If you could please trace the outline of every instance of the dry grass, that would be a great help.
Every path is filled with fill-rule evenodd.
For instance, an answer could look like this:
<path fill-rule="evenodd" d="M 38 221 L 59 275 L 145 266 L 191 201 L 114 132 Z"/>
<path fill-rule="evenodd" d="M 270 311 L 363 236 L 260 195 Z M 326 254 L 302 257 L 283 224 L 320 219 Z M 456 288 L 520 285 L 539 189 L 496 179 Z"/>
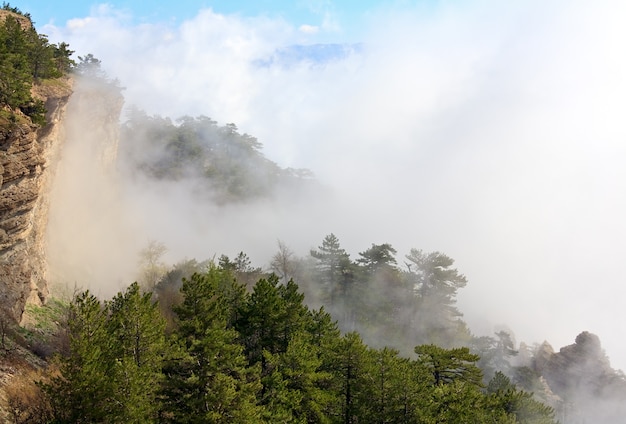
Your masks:
<path fill-rule="evenodd" d="M 4 23 L 4 22 L 8 16 L 12 16 L 13 17 L 19 22 L 21 27 L 24 29 L 28 29 L 32 27 L 30 20 L 24 16 L 15 13 L 2 9 L 0 9 L 0 23 Z"/>
<path fill-rule="evenodd" d="M 69 96 L 71 94 L 74 80 L 71 76 L 63 76 L 65 77 L 50 79 L 44 79 L 36 81 L 31 90 L 31 95 L 35 98 L 45 101 L 49 98 L 61 98 Z"/>
<path fill-rule="evenodd" d="M 26 325 L 21 328 L 14 323 L 6 320 L 0 322 L 0 332 L 4 337 L 0 352 L 0 422 L 15 423 L 41 423 L 48 422 L 50 411 L 49 407 L 38 383 L 46 381 L 48 373 L 48 364 L 45 359 L 55 352 L 63 349 L 64 339 L 64 325 L 67 303 L 56 299 L 51 299 L 47 305 L 41 306 L 28 305 L 26 313 L 28 317 Z"/>

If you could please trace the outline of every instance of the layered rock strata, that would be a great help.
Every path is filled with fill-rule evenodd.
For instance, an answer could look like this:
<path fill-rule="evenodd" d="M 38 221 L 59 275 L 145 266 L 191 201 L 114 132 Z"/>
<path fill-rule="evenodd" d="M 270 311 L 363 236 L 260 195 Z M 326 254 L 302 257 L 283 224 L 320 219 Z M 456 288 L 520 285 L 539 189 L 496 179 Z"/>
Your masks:
<path fill-rule="evenodd" d="M 33 125 L 28 118 L 16 112 L 15 119 L 8 120 L 0 125 L 0 312 L 19 322 L 27 302 L 40 303 L 45 302 L 48 292 L 46 277 L 45 242 L 45 234 L 48 205 L 48 195 L 52 178 L 54 158 L 59 154 L 64 136 L 63 119 L 68 101 L 71 94 L 71 79 L 51 81 L 33 88 L 33 95 L 45 102 L 47 109 L 47 125 L 42 128 Z"/>

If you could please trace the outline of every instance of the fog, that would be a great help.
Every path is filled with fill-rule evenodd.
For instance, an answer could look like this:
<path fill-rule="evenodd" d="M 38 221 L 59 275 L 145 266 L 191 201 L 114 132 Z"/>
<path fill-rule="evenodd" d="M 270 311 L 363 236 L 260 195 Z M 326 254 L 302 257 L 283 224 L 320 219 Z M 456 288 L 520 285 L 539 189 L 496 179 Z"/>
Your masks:
<path fill-rule="evenodd" d="M 130 214 L 122 238 L 134 240 L 114 252 L 130 261 L 139 246 L 154 238 L 168 245 L 168 261 L 246 251 L 256 264 L 264 267 L 280 239 L 302 256 L 320 243 L 324 236 L 333 231 L 354 258 L 373 243 L 390 243 L 398 250 L 400 263 L 411 247 L 447 253 L 470 282 L 459 294 L 459 307 L 473 332 L 491 335 L 496 325 L 511 327 L 518 341 L 549 342 L 557 348 L 571 343 L 582 329 L 598 334 L 614 367 L 626 369 L 626 347 L 620 329 L 626 318 L 622 264 L 626 249 L 625 113 L 626 109 L 626 6 L 620 2 L 547 1 L 509 2 L 439 2 L 428 7 L 407 5 L 373 11 L 360 27 L 361 47 L 332 60 L 294 60 L 278 54 L 288 46 L 316 44 L 316 36 L 283 20 L 261 17 L 223 16 L 206 9 L 179 25 L 137 23 L 130 14 L 104 6 L 94 9 L 91 16 L 39 29 L 54 41 L 67 41 L 79 55 L 94 53 L 110 76 L 119 78 L 127 104 L 168 117 L 207 115 L 222 124 L 231 122 L 263 143 L 265 156 L 282 166 L 307 167 L 334 192 L 334 202 L 268 203 L 226 210 L 195 201 L 192 188 L 155 186 L 147 182 L 119 185 L 119 214 Z M 122 274 L 111 282 L 117 291 Z M 113 272 L 113 259 L 105 267 Z"/>

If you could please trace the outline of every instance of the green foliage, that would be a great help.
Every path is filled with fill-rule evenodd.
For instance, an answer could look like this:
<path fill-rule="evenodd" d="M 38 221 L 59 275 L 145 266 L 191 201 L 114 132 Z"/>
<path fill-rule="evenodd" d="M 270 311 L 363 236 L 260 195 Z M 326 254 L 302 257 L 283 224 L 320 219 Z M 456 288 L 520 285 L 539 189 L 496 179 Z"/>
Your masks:
<path fill-rule="evenodd" d="M 447 256 L 439 252 L 434 252 L 427 254 L 420 250 L 415 249 L 411 249 L 410 254 L 405 257 L 412 263 L 408 265 L 417 278 L 418 289 L 422 297 L 436 296 L 444 300 L 450 304 L 454 304 L 454 297 L 458 289 L 466 286 L 467 280 L 463 275 L 459 274 L 457 270 L 450 267 L 454 264 L 454 260 Z"/>
<path fill-rule="evenodd" d="M 291 339 L 287 350 L 281 354 L 272 354 L 267 351 L 263 352 L 270 371 L 263 381 L 264 388 L 262 401 L 267 410 L 268 422 L 307 422 L 326 423 L 330 421 L 325 412 L 335 400 L 332 393 L 325 389 L 332 378 L 332 374 L 321 369 L 320 349 L 313 345 L 309 334 L 302 332 L 294 335 Z"/>
<path fill-rule="evenodd" d="M 29 13 L 23 13 L 20 9 L 16 7 L 12 7 L 9 2 L 3 2 L 2 6 L 2 10 L 8 11 L 19 15 L 23 16 L 32 22 L 31 18 Z"/>
<path fill-rule="evenodd" d="M 123 418 L 123 422 L 134 423 L 151 422 L 157 415 L 158 407 L 157 398 L 158 388 L 162 378 L 161 369 L 164 357 L 167 350 L 164 331 L 165 321 L 159 312 L 158 306 L 152 302 L 151 293 L 141 294 L 138 283 L 133 283 L 124 294 L 120 293 L 107 304 L 108 314 L 108 332 L 115 342 L 111 347 L 114 360 L 113 376 L 116 387 L 114 401 L 119 407 L 118 416 Z"/>
<path fill-rule="evenodd" d="M 251 265 L 252 263 L 248 255 L 243 252 L 240 252 L 232 261 L 227 255 L 221 255 L 218 259 L 218 264 L 220 268 L 227 270 L 232 273 L 234 277 L 248 289 L 251 289 L 255 284 L 264 274 L 261 268 L 256 268 Z"/>
<path fill-rule="evenodd" d="M 97 79 L 105 78 L 105 75 L 101 67 L 101 61 L 94 56 L 94 55 L 90 53 L 85 56 L 78 56 L 79 61 L 75 68 L 76 72 L 81 75 Z"/>
<path fill-rule="evenodd" d="M 318 310 L 311 311 L 311 319 L 306 324 L 307 333 L 311 334 L 313 344 L 321 348 L 326 348 L 330 342 L 341 336 L 335 320 L 334 322 L 330 314 L 325 311 L 323 307 Z"/>
<path fill-rule="evenodd" d="M 291 170 L 281 168 L 275 163 L 267 159 L 261 152 L 261 143 L 255 138 L 247 134 L 242 134 L 234 124 L 218 125 L 216 121 L 204 116 L 179 118 L 176 122 L 157 116 L 149 116 L 138 110 L 131 110 L 121 132 L 120 154 L 134 171 L 138 169 L 151 178 L 166 180 L 198 179 L 203 181 L 205 189 L 201 195 L 212 197 L 215 201 L 222 203 L 247 200 L 269 196 L 279 187 L 301 186 L 312 179 L 302 177 Z"/>
<path fill-rule="evenodd" d="M 40 100 L 36 99 L 31 99 L 23 104 L 22 104 L 20 108 L 25 115 L 29 116 L 32 122 L 37 125 L 42 126 L 46 124 L 45 113 L 46 115 L 46 110 L 44 102 Z"/>
<path fill-rule="evenodd" d="M 411 249 L 410 254 L 406 256 L 409 271 L 408 276 L 412 286 L 417 295 L 414 320 L 420 324 L 415 329 L 417 333 L 414 337 L 426 342 L 448 347 L 460 344 L 467 344 L 470 340 L 470 334 L 461 318 L 462 315 L 455 306 L 457 290 L 466 286 L 467 280 L 465 276 L 459 273 L 457 269 L 451 268 L 454 263 L 453 259 L 439 252 L 425 253 L 421 250 Z"/>
<path fill-rule="evenodd" d="M 346 302 L 353 308 L 356 327 L 363 335 L 365 342 L 374 347 L 394 346 L 399 347 L 396 340 L 406 340 L 412 348 L 419 340 L 409 340 L 399 333 L 399 322 L 407 321 L 404 311 L 410 310 L 410 301 L 415 298 L 403 275 L 396 265 L 395 255 L 396 251 L 389 243 L 379 244 L 374 244 L 368 249 L 359 253 L 359 257 L 356 262 L 356 281 L 352 290 L 352 299 Z"/>
<path fill-rule="evenodd" d="M 553 411 L 534 399 L 531 393 L 519 391 L 502 373 L 496 373 L 485 390 L 481 370 L 475 365 L 480 358 L 465 347 L 448 349 L 432 344 L 415 346 L 416 359 L 404 357 L 394 348 L 370 348 L 357 332 L 340 333 L 337 324 L 324 309 L 310 310 L 304 303 L 304 296 L 292 279 L 284 283 L 274 274 L 258 280 L 250 293 L 234 277 L 237 267 L 250 268 L 249 259 L 244 255 L 233 261 L 223 256 L 218 267 L 210 262 L 203 271 L 182 279 L 178 303 L 171 303 L 174 317 L 166 334 L 164 319 L 149 293 L 142 294 L 137 282 L 104 304 L 88 292 L 79 294 L 70 305 L 70 349 L 59 361 L 59 371 L 46 387 L 56 422 L 203 423 L 358 423 L 365 422 L 388 423 L 553 423 Z M 383 269 L 394 270 L 394 277 L 384 273 L 386 281 L 402 281 L 402 275 L 388 257 L 371 268 L 364 263 L 358 270 L 358 278 L 365 280 Z M 338 244 L 329 238 L 325 253 L 342 251 Z M 198 263 L 181 263 L 179 271 L 190 272 Z M 500 334 L 502 349 L 508 349 L 510 340 Z M 323 269 L 328 271 L 332 262 L 328 261 Z"/>
<path fill-rule="evenodd" d="M 341 417 L 342 422 L 349 423 L 358 422 L 360 417 L 366 417 L 372 387 L 368 372 L 370 368 L 371 354 L 358 333 L 352 332 L 340 338 L 324 356 L 325 366 L 334 375 L 333 384 L 329 389 L 335 393 L 339 401 L 335 406 L 334 410 L 329 411 L 330 416 Z"/>
<path fill-rule="evenodd" d="M 150 294 L 140 295 L 138 286 L 135 282 L 124 294 L 120 293 L 110 302 L 104 305 L 88 291 L 77 295 L 70 306 L 68 328 L 70 337 L 68 353 L 59 359 L 59 375 L 54 377 L 46 388 L 57 421 L 95 423 L 112 421 L 134 423 L 152 422 L 158 412 L 157 393 L 161 375 L 162 358 L 166 351 L 163 320 L 160 316 L 157 307 L 152 303 Z"/>
<path fill-rule="evenodd" d="M 371 395 L 368 414 L 374 422 L 406 422 L 409 418 L 408 406 L 412 404 L 418 383 L 421 379 L 411 371 L 416 368 L 407 361 L 400 359 L 396 350 L 387 348 L 372 352 L 371 368 L 370 373 L 372 378 Z"/>
<path fill-rule="evenodd" d="M 498 331 L 495 338 L 486 336 L 480 337 L 476 337 L 472 340 L 471 345 L 472 351 L 480 355 L 479 366 L 483 371 L 486 381 L 490 380 L 494 375 L 496 371 L 500 371 L 508 373 L 511 371 L 510 359 L 519 353 L 515 348 L 515 344 L 511 335 L 505 331 Z"/>
<path fill-rule="evenodd" d="M 455 381 L 449 384 L 436 386 L 432 394 L 428 407 L 425 411 L 424 422 L 435 423 L 491 423 L 512 424 L 517 421 L 505 411 L 500 408 L 494 408 L 477 386 L 468 383 L 464 381 Z"/>
<path fill-rule="evenodd" d="M 56 353 L 67 350 L 67 341 L 66 327 L 69 308 L 69 302 L 54 297 L 49 299 L 44 305 L 27 304 L 25 308 L 23 319 L 23 325 L 19 327 L 19 331 L 24 337 L 33 352 L 42 358 L 47 359 Z"/>
<path fill-rule="evenodd" d="M 174 307 L 182 302 L 182 297 L 180 291 L 183 280 L 191 278 L 193 274 L 206 272 L 211 266 L 210 261 L 199 262 L 193 259 L 189 260 L 184 260 L 176 264 L 165 272 L 153 289 L 161 310 L 162 315 L 164 316 L 168 324 L 168 329 L 171 330 L 175 325 L 175 319 Z"/>
<path fill-rule="evenodd" d="M 551 407 L 545 405 L 535 399 L 531 393 L 517 389 L 511 382 L 502 372 L 497 371 L 487 387 L 487 392 L 491 398 L 492 405 L 515 417 L 516 422 L 532 424 L 551 424 L 555 422 L 554 411 Z"/>
<path fill-rule="evenodd" d="M 457 291 L 466 285 L 467 279 L 452 267 L 454 260 L 438 252 L 426 253 L 413 248 L 407 257 L 406 272 L 397 266 L 396 251 L 389 243 L 375 244 L 360 253 L 356 261 L 351 261 L 349 255 L 341 246 L 337 237 L 332 233 L 324 238 L 320 246 L 309 253 L 315 266 L 307 266 L 306 262 L 300 261 L 296 275 L 301 282 L 309 304 L 322 304 L 337 321 L 342 331 L 359 331 L 367 345 L 378 348 L 392 346 L 405 355 L 411 354 L 415 345 L 431 343 L 445 347 L 468 345 L 473 338 L 455 305 Z"/>
<path fill-rule="evenodd" d="M 140 251 L 140 280 L 142 287 L 149 290 L 153 290 L 167 271 L 167 268 L 162 261 L 162 257 L 167 251 L 165 245 L 152 239 L 145 248 Z"/>
<path fill-rule="evenodd" d="M 362 257 L 356 261 L 364 267 L 368 272 L 372 273 L 382 268 L 393 267 L 397 262 L 394 256 L 397 252 L 390 244 L 386 243 L 381 245 L 372 244 L 370 248 L 358 254 Z"/>
<path fill-rule="evenodd" d="M 59 366 L 60 375 L 53 378 L 46 390 L 50 398 L 55 417 L 58 422 L 99 423 L 107 422 L 114 415 L 113 410 L 114 384 L 108 376 L 112 375 L 113 362 L 109 350 L 111 336 L 107 332 L 107 315 L 103 306 L 97 298 L 87 291 L 76 296 L 70 307 L 70 316 L 68 324 L 70 336 L 70 346 L 69 353 L 61 358 Z"/>
<path fill-rule="evenodd" d="M 349 255 L 340 245 L 339 239 L 332 233 L 326 236 L 317 250 L 311 250 L 310 255 L 317 260 L 317 266 L 319 285 L 321 286 L 322 300 L 326 304 L 333 314 L 338 315 L 339 310 L 346 314 L 341 321 L 355 321 L 350 307 L 345 303 L 355 297 L 352 292 L 354 288 L 355 274 L 355 268 L 349 257 Z"/>
<path fill-rule="evenodd" d="M 68 44 L 64 43 L 58 45 L 50 44 L 47 37 L 36 32 L 28 15 L 23 15 L 18 9 L 10 7 L 6 2 L 3 9 L 14 13 L 18 16 L 8 15 L 0 25 L 0 106 L 16 110 L 20 110 L 36 124 L 41 125 L 45 124 L 45 108 L 43 102 L 32 97 L 31 88 L 36 81 L 48 78 L 57 78 L 68 72 L 73 63 L 70 57 L 73 52 L 68 49 Z M 28 25 L 22 25 L 19 15 L 25 17 Z"/>
<path fill-rule="evenodd" d="M 430 371 L 433 384 L 437 386 L 446 384 L 450 384 L 456 381 L 461 381 L 480 387 L 482 384 L 482 371 L 474 364 L 480 359 L 478 355 L 471 354 L 467 347 L 455 348 L 449 350 L 430 344 L 432 345 L 423 345 L 415 347 L 415 352 L 418 356 L 418 361 Z"/>
<path fill-rule="evenodd" d="M 245 295 L 244 288 L 236 282 L 229 271 L 211 265 L 205 273 L 196 273 L 189 279 L 184 279 L 181 289 L 181 293 L 184 301 L 173 309 L 178 318 L 179 334 L 186 335 L 201 334 L 205 329 L 215 325 L 226 328 L 231 329 L 238 318 L 239 311 Z"/>
<path fill-rule="evenodd" d="M 69 44 L 61 41 L 53 52 L 53 60 L 56 66 L 56 72 L 63 75 L 68 73 L 74 69 L 76 65 L 75 61 L 71 59 L 72 54 L 73 56 L 74 51 L 69 49 Z"/>
<path fill-rule="evenodd" d="M 303 296 L 298 292 L 298 288 L 292 280 L 286 285 L 279 285 L 279 278 L 273 274 L 268 279 L 260 279 L 254 287 L 253 291 L 242 310 L 242 316 L 237 324 L 237 328 L 241 334 L 247 355 L 251 363 L 261 362 L 264 375 L 267 371 L 267 366 L 263 352 L 265 351 L 271 354 L 286 352 L 290 340 L 292 335 L 304 329 L 308 318 L 308 309 L 303 304 Z"/>
<path fill-rule="evenodd" d="M 260 418 L 263 409 L 257 406 L 256 394 L 261 388 L 257 367 L 248 367 L 241 345 L 237 343 L 238 334 L 231 326 L 244 292 L 234 285 L 227 271 L 212 267 L 206 274 L 195 274 L 188 280 L 184 280 L 182 288 L 183 302 L 174 308 L 179 320 L 174 336 L 178 352 L 168 363 L 164 371 L 166 376 L 164 391 L 166 399 L 163 416 L 166 422 L 239 423 L 254 422 Z"/>

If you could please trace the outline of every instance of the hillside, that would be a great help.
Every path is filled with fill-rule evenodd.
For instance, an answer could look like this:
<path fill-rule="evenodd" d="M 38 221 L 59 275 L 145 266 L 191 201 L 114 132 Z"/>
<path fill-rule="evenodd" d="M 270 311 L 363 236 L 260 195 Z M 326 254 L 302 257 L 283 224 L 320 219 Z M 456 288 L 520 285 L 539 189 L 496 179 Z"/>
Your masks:
<path fill-rule="evenodd" d="M 4 23 L 7 18 L 15 19 L 23 30 L 30 30 L 32 27 L 32 23 L 29 16 L 21 14 L 21 12 L 3 9 L 0 9 L 0 23 Z"/>
<path fill-rule="evenodd" d="M 6 43 L 0 45 L 0 70 L 11 77 L 2 80 L 0 136 L 0 418 L 17 422 L 301 422 L 340 423 L 375 422 L 622 423 L 626 383 L 622 372 L 613 369 L 597 336 L 583 330 L 572 344 L 555 351 L 549 343 L 530 345 L 517 342 L 511 330 L 480 338 L 472 333 L 455 301 L 459 292 L 471 283 L 448 254 L 413 249 L 399 253 L 390 243 L 370 244 L 352 258 L 332 232 L 301 258 L 280 240 L 268 264 L 258 268 L 243 250 L 233 258 L 222 252 L 168 264 L 163 257 L 169 247 L 152 241 L 142 252 L 140 267 L 135 257 L 126 258 L 138 273 L 126 273 L 117 294 L 108 296 L 76 286 L 92 278 L 97 267 L 111 277 L 117 270 L 72 253 L 92 249 L 98 257 L 130 256 L 121 244 L 139 244 L 119 208 L 128 192 L 140 198 L 147 186 L 158 193 L 188 189 L 194 202 L 165 196 L 150 213 L 183 206 L 208 221 L 203 204 L 228 214 L 269 202 L 273 214 L 279 215 L 278 206 L 312 193 L 321 186 L 309 170 L 284 168 L 264 155 L 261 142 L 232 123 L 223 125 L 205 116 L 177 118 L 151 116 L 131 106 L 124 111 L 123 87 L 102 72 L 99 60 L 88 54 L 72 69 L 68 45 L 50 45 L 28 25 L 29 17 L 3 10 L 2 40 L 24 40 L 22 48 L 7 54 Z M 58 278 L 51 297 L 48 250 L 50 193 L 63 182 L 76 191 L 58 208 L 54 223 L 64 236 L 56 253 L 85 279 Z M 26 53 L 43 45 L 48 51 L 43 68 Z M 213 239 L 221 222 L 193 229 Z M 150 218 L 131 209 L 136 226 Z M 103 240 L 109 232 L 116 232 L 112 246 Z M 176 221 L 161 224 L 176 233 Z M 73 294 L 61 296 L 63 283 Z M 227 234 L 237 242 L 239 232 Z"/>

